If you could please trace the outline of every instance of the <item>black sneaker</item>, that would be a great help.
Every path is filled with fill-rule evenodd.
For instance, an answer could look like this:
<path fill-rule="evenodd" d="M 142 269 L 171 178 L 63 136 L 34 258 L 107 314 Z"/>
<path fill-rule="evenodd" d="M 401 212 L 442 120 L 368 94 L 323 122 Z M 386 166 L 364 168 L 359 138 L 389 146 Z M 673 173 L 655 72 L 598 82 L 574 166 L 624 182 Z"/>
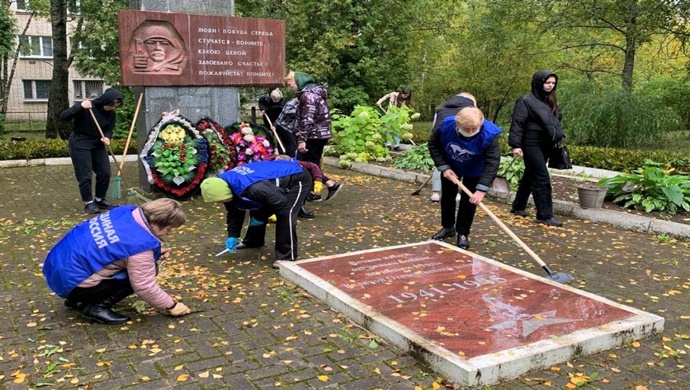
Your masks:
<path fill-rule="evenodd" d="M 328 194 L 325 200 L 327 201 L 335 197 L 342 187 L 338 182 L 331 187 L 328 187 Z"/>
<path fill-rule="evenodd" d="M 529 217 L 529 213 L 528 213 L 524 210 L 510 210 L 510 214 L 511 213 L 517 216 L 525 217 Z"/>
<path fill-rule="evenodd" d="M 549 226 L 560 227 L 564 224 L 563 223 L 557 219 L 553 217 L 545 219 L 540 219 L 538 218 L 536 219 L 537 223 L 543 224 Z"/>
<path fill-rule="evenodd" d="M 104 198 L 100 200 L 95 200 L 94 202 L 99 209 L 102 209 L 109 210 L 117 206 L 109 202 Z"/>
<path fill-rule="evenodd" d="M 99 208 L 95 203 L 94 201 L 87 203 L 84 208 L 84 210 L 86 213 L 93 214 L 98 214 L 101 212 Z"/>
<path fill-rule="evenodd" d="M 307 197 L 307 200 L 313 202 L 321 202 L 322 200 L 322 198 L 320 194 L 309 193 Z"/>

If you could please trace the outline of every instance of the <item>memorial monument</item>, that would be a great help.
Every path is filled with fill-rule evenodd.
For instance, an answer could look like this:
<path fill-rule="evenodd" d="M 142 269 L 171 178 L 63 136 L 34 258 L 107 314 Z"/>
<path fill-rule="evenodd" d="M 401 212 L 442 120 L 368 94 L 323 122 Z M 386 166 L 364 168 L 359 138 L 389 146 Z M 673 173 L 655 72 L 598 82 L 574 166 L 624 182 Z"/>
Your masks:
<path fill-rule="evenodd" d="M 363 251 L 281 264 L 281 275 L 295 283 L 360 325 L 417 357 L 448 378 L 462 385 L 487 385 L 517 376 L 530 370 L 549 367 L 578 355 L 585 355 L 619 346 L 663 330 L 664 318 L 637 310 L 512 267 L 438 241 L 425 242 Z"/>

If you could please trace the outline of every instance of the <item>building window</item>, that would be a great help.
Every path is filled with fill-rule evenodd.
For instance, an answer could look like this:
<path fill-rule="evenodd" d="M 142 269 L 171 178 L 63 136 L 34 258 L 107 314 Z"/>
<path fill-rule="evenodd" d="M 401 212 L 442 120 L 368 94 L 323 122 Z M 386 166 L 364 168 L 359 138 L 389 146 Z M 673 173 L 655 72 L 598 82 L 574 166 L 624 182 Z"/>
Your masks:
<path fill-rule="evenodd" d="M 28 11 L 30 10 L 29 5 L 29 1 L 27 0 L 16 0 L 16 5 L 17 11 Z"/>
<path fill-rule="evenodd" d="M 94 99 L 100 96 L 103 92 L 104 82 L 99 80 L 73 80 L 74 101 L 80 101 L 86 99 Z"/>
<path fill-rule="evenodd" d="M 80 13 L 80 0 L 69 0 L 67 4 L 67 13 L 70 15 L 79 15 Z"/>
<path fill-rule="evenodd" d="M 24 101 L 39 102 L 47 102 L 49 97 L 50 80 L 23 80 L 24 94 Z"/>
<path fill-rule="evenodd" d="M 22 44 L 21 56 L 26 58 L 33 57 L 52 58 L 53 54 L 52 37 L 44 36 L 23 36 L 25 35 L 19 37 Z"/>

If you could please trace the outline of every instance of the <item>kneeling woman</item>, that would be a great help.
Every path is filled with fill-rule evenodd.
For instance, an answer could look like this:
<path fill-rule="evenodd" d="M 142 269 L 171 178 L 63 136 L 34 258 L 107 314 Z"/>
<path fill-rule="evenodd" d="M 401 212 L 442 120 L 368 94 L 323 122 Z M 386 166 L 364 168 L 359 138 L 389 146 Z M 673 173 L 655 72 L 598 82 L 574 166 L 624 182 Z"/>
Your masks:
<path fill-rule="evenodd" d="M 133 293 L 152 306 L 173 316 L 189 314 L 189 308 L 181 302 L 177 302 L 157 284 L 158 260 L 169 256 L 169 249 L 162 249 L 160 238 L 186 222 L 186 216 L 180 204 L 172 199 L 163 198 L 146 203 L 140 207 L 132 206 L 120 206 L 76 226 L 61 239 L 50 251 L 43 265 L 43 273 L 50 289 L 65 300 L 65 305 L 72 308 L 81 309 L 84 318 L 104 324 L 122 324 L 130 318 L 111 310 L 114 305 Z"/>

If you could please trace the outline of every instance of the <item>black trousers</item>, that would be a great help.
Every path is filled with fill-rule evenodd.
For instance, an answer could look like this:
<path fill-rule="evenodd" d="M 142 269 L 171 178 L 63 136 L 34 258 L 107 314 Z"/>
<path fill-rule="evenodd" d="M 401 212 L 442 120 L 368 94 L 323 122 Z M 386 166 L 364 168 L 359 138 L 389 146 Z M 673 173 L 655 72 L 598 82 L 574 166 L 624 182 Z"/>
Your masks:
<path fill-rule="evenodd" d="M 108 189 L 109 183 L 111 176 L 111 169 L 108 157 L 108 153 L 105 145 L 97 138 L 72 133 L 69 138 L 68 147 L 79 189 L 81 200 L 87 202 L 93 200 L 92 189 L 92 175 L 94 172 L 96 176 L 95 195 L 96 198 L 104 198 Z"/>
<path fill-rule="evenodd" d="M 87 288 L 76 287 L 68 294 L 67 299 L 73 302 L 81 302 L 87 304 L 98 304 L 110 299 L 114 296 L 120 297 L 123 299 L 134 292 L 132 287 L 128 279 L 121 280 L 113 279 L 104 279 L 97 285 L 93 287 Z"/>
<path fill-rule="evenodd" d="M 295 157 L 297 152 L 297 147 L 296 140 L 293 134 L 287 130 L 279 126 L 275 126 L 277 134 L 285 150 L 282 150 L 279 145 L 275 145 L 279 150 L 281 154 L 285 154 L 291 157 Z"/>
<path fill-rule="evenodd" d="M 297 152 L 297 160 L 308 161 L 313 163 L 319 166 L 319 168 L 322 168 L 321 161 L 323 154 L 324 148 L 329 141 L 325 139 L 307 139 L 305 146 L 307 150 L 305 153 Z M 323 178 L 322 181 L 325 185 L 325 183 L 330 180 L 325 174 L 322 169 L 322 174 Z"/>
<path fill-rule="evenodd" d="M 312 187 L 312 178 L 309 172 L 305 170 L 302 172 L 289 176 L 289 186 L 284 188 L 287 201 L 287 207 L 281 210 L 275 210 L 263 209 L 250 212 L 250 215 L 261 221 L 266 221 L 271 214 L 275 213 L 277 219 L 275 226 L 275 256 L 276 260 L 296 260 L 298 256 L 298 244 L 297 227 L 298 213 Z M 242 242 L 249 247 L 259 247 L 263 246 L 265 242 L 266 224 L 256 226 L 249 226 Z"/>
<path fill-rule="evenodd" d="M 442 175 L 441 178 L 442 191 L 441 200 L 441 213 L 442 227 L 451 229 L 454 225 L 458 234 L 468 236 L 470 235 L 470 231 L 476 211 L 477 206 L 469 202 L 470 196 L 461 191 L 461 198 L 456 215 L 455 211 L 456 197 L 460 188 Z M 463 177 L 462 182 L 470 192 L 474 192 L 479 181 L 480 177 Z"/>
<path fill-rule="evenodd" d="M 548 219 L 553 217 L 553 209 L 552 190 L 549 172 L 546 163 L 549 150 L 536 146 L 527 145 L 522 148 L 525 167 L 525 171 L 519 183 L 515 198 L 512 204 L 512 210 L 525 210 L 530 194 L 533 196 L 534 201 L 537 211 L 536 215 L 538 219 Z"/>

